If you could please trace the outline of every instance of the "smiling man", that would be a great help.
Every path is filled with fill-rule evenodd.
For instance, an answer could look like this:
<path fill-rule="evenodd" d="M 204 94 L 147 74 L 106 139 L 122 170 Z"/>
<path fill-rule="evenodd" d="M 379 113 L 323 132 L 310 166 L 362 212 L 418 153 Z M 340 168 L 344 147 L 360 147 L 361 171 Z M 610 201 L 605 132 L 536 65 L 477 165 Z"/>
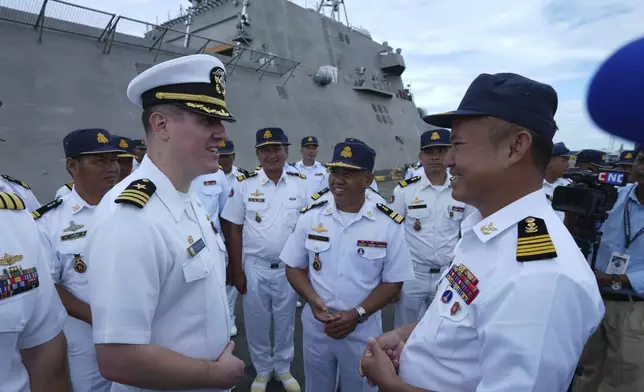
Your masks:
<path fill-rule="evenodd" d="M 75 180 L 71 193 L 55 200 L 34 211 L 33 215 L 42 237 L 54 256 L 51 274 L 63 304 L 69 316 L 63 330 L 68 340 L 68 356 L 73 390 L 84 391 L 109 392 L 112 383 L 101 376 L 98 369 L 92 336 L 92 315 L 90 309 L 87 271 L 91 261 L 87 258 L 86 249 L 87 236 L 93 228 L 95 209 L 103 197 L 119 180 L 118 155 L 125 152 L 110 142 L 111 136 L 105 129 L 84 129 L 71 132 L 63 140 L 67 169 Z"/>
<path fill-rule="evenodd" d="M 493 75 L 483 73 L 473 81 L 456 111 L 426 117 L 425 121 L 436 126 L 452 128 L 452 147 L 444 160 L 451 171 L 452 198 L 479 209 L 461 223 L 462 236 L 449 267 L 439 280 L 436 298 L 419 323 L 406 325 L 371 342 L 363 357 L 361 367 L 363 374 L 385 392 L 428 391 L 519 391 L 543 392 L 564 391 L 569 385 L 584 344 L 597 327 L 604 310 L 592 273 L 570 234 L 548 203 L 542 188 L 543 177 L 551 154 L 553 137 L 557 128 L 554 118 L 558 100 L 552 87 L 515 74 L 505 73 Z"/>
<path fill-rule="evenodd" d="M 201 203 L 188 187 L 197 176 L 218 170 L 218 146 L 228 137 L 221 121 L 235 121 L 226 106 L 225 96 L 226 74 L 223 64 L 213 55 L 191 55 L 160 63 L 137 76 L 128 86 L 127 94 L 130 101 L 143 108 L 142 119 L 149 148 L 139 168 L 104 197 L 96 211 L 94 229 L 89 235 L 86 254 L 88 260 L 89 294 L 97 359 L 101 375 L 114 382 L 111 392 L 166 390 L 188 390 L 217 391 L 231 389 L 243 374 L 245 363 L 232 355 L 234 345 L 230 340 L 230 323 L 226 293 L 225 246 Z"/>

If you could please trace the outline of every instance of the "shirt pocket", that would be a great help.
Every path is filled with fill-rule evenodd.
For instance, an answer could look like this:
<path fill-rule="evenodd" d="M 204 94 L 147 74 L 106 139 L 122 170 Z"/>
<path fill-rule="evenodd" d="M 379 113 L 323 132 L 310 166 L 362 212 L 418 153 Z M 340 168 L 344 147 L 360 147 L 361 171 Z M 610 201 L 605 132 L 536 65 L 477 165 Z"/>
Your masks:
<path fill-rule="evenodd" d="M 300 213 L 300 209 L 304 206 L 302 198 L 298 195 L 292 195 L 287 197 L 282 201 L 283 213 L 285 214 L 283 223 L 287 231 L 292 231 L 295 227 L 295 225 L 299 217 Z"/>
<path fill-rule="evenodd" d="M 434 305 L 438 314 L 438 322 L 436 327 L 436 331 L 433 337 L 429 337 L 432 341 L 431 347 L 437 355 L 447 358 L 452 358 L 466 356 L 466 346 L 456 347 L 454 342 L 459 341 L 467 344 L 469 325 L 468 317 L 471 311 L 470 307 L 459 297 L 457 292 L 449 287 L 437 293 L 434 301 Z M 448 291 L 452 293 L 449 301 L 443 302 L 443 294 Z"/>
<path fill-rule="evenodd" d="M 246 221 L 251 223 L 253 225 L 261 225 L 267 221 L 268 217 L 268 203 L 264 197 L 260 198 L 264 201 L 250 201 L 249 199 L 254 197 L 251 196 L 246 198 Z"/>
<path fill-rule="evenodd" d="M 59 243 L 57 259 L 53 261 L 55 264 L 51 272 L 54 283 L 60 284 L 67 286 L 72 282 L 81 279 L 87 280 L 86 273 L 87 275 L 88 265 L 85 259 L 84 250 L 85 241 L 75 240 L 76 241 L 63 242 Z"/>
<path fill-rule="evenodd" d="M 322 263 L 329 260 L 330 256 L 330 252 L 328 252 L 330 248 L 330 242 L 327 236 L 325 241 L 324 236 L 321 236 L 317 234 L 309 234 L 309 236 L 306 240 L 304 246 L 308 250 L 309 266 L 310 273 L 318 273 L 321 271 L 327 271 L 329 268 L 322 268 Z M 309 237 L 323 237 L 322 239 L 314 239 Z"/>
<path fill-rule="evenodd" d="M 446 214 L 447 219 L 453 222 L 460 222 L 463 218 L 465 207 L 463 204 L 450 204 L 452 205 L 448 205 L 447 209 Z"/>
<path fill-rule="evenodd" d="M 221 186 L 217 184 L 218 185 L 204 185 L 202 189 L 202 193 L 206 195 L 213 196 L 213 197 L 218 195 L 224 190 Z"/>
<path fill-rule="evenodd" d="M 182 309 L 191 314 L 196 314 L 205 312 L 213 302 L 209 296 L 209 287 L 216 288 L 216 284 L 210 281 L 212 274 L 213 255 L 209 252 L 207 248 L 203 248 L 196 256 L 188 258 L 182 265 L 182 269 L 183 281 L 185 285 L 185 295 L 180 296 L 179 302 Z"/>
<path fill-rule="evenodd" d="M 348 276 L 350 276 L 357 280 L 371 284 L 376 280 L 380 282 L 384 259 L 387 254 L 387 249 L 383 247 L 362 246 L 356 245 L 353 257 L 349 258 L 346 263 Z"/>

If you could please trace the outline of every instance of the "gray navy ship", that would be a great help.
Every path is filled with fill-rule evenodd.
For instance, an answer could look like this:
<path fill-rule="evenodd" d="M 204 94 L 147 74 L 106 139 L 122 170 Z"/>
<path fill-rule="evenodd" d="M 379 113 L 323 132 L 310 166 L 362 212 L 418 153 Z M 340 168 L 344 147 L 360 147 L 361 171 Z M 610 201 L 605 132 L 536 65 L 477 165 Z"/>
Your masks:
<path fill-rule="evenodd" d="M 2 171 L 31 184 L 41 201 L 51 199 L 57 189 L 70 179 L 64 168 L 62 137 L 75 128 L 99 127 L 133 138 L 143 137 L 139 110 L 126 99 L 125 91 L 130 80 L 154 64 L 188 54 L 204 53 L 219 57 L 227 66 L 227 101 L 238 122 L 226 126 L 237 147 L 237 165 L 250 169 L 256 165 L 253 144 L 255 130 L 263 127 L 281 126 L 295 143 L 306 135 L 316 135 L 321 142 L 320 161 L 331 158 L 333 145 L 348 136 L 360 138 L 377 150 L 376 170 L 388 170 L 416 160 L 419 136 L 426 127 L 409 91 L 401 79 L 406 67 L 401 50 L 374 41 L 367 30 L 349 26 L 343 1 L 323 0 L 314 8 L 305 8 L 286 0 L 194 0 L 181 16 L 158 25 L 57 0 L 0 0 L 0 100 L 4 102 L 0 124 L 0 136 L 7 143 L 0 143 Z M 298 158 L 295 148 L 291 158 Z"/>

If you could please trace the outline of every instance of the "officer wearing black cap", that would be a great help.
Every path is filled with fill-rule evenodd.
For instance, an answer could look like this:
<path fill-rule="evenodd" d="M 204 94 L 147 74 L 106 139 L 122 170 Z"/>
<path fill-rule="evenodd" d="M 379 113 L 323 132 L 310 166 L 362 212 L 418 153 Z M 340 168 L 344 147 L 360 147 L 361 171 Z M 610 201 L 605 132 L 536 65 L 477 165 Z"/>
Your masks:
<path fill-rule="evenodd" d="M 475 210 L 471 207 L 452 198 L 451 178 L 444 165 L 444 158 L 451 145 L 450 132 L 445 128 L 425 131 L 420 138 L 420 150 L 418 156 L 423 169 L 421 174 L 400 182 L 393 192 L 392 209 L 406 217 L 404 225 L 406 241 L 414 264 L 415 279 L 405 283 L 402 289 L 400 299 L 396 302 L 394 324 L 396 328 L 420 320 L 434 298 L 436 285 L 440 276 L 452 259 L 455 245 L 460 235 L 460 223 Z"/>
<path fill-rule="evenodd" d="M 296 169 L 307 177 L 307 197 L 309 197 L 328 186 L 328 174 L 327 169 L 323 164 L 316 160 L 319 150 L 319 145 L 317 137 L 313 136 L 306 136 L 301 141 L 301 146 L 300 151 L 302 159 L 294 164 Z"/>
<path fill-rule="evenodd" d="M 383 204 L 374 202 L 365 197 L 366 190 L 373 179 L 375 151 L 365 144 L 342 142 L 335 146 L 332 161 L 327 165 L 330 169 L 329 183 L 333 197 L 329 200 L 319 201 L 303 209 L 301 217 L 279 257 L 287 264 L 287 276 L 292 286 L 308 301 L 302 313 L 304 364 L 307 391 L 335 391 L 338 372 L 342 391 L 377 391 L 358 375 L 358 363 L 370 337 L 380 335 L 382 331 L 380 310 L 390 302 L 400 291 L 403 282 L 414 277 L 408 248 L 404 242 L 403 217 Z"/>
<path fill-rule="evenodd" d="M 119 181 L 121 181 L 127 177 L 133 170 L 133 163 L 137 157 L 136 154 L 136 147 L 135 143 L 132 139 L 122 136 L 116 135 L 112 135 L 112 143 L 115 147 L 124 151 L 118 155 L 118 161 L 120 170 L 119 175 Z"/>
<path fill-rule="evenodd" d="M 542 189 L 544 175 L 552 150 L 552 139 L 557 129 L 554 117 L 557 107 L 557 94 L 551 86 L 511 73 L 482 74 L 473 81 L 456 111 L 424 117 L 427 123 L 452 129 L 451 146 L 444 163 L 451 169 L 452 198 L 479 209 L 461 223 L 461 238 L 449 267 L 438 283 L 437 296 L 419 323 L 401 327 L 371 342 L 362 359 L 361 368 L 364 375 L 384 391 L 417 390 L 446 391 L 484 390 L 515 391 L 564 391 L 569 385 L 583 346 L 602 318 L 604 309 L 592 272 L 569 232 L 550 206 Z"/>
<path fill-rule="evenodd" d="M 299 210 L 306 205 L 306 175 L 290 170 L 285 164 L 288 154 L 288 143 L 282 128 L 261 128 L 256 133 L 256 155 L 262 167 L 259 171 L 237 178 L 221 216 L 223 231 L 227 240 L 229 262 L 232 267 L 236 289 L 243 295 L 244 322 L 250 356 L 257 373 L 251 389 L 255 392 L 264 392 L 272 374 L 280 380 L 287 392 L 300 392 L 300 385 L 289 372 L 294 353 L 293 338 L 297 297 L 286 278 L 284 264 L 279 259 L 280 253 L 299 216 Z M 274 347 L 271 351 L 271 318 L 274 324 Z"/>
<path fill-rule="evenodd" d="M 169 390 L 228 390 L 242 377 L 245 364 L 231 353 L 235 345 L 230 340 L 230 329 L 226 289 L 225 245 L 215 230 L 201 202 L 189 189 L 193 180 L 200 175 L 216 171 L 218 167 L 218 147 L 228 137 L 222 121 L 235 121 L 226 104 L 226 73 L 223 63 L 214 56 L 200 54 L 187 56 L 160 63 L 140 74 L 129 83 L 127 94 L 130 101 L 143 109 L 142 118 L 148 150 L 138 169 L 106 194 L 96 212 L 94 229 L 89 237 L 85 256 L 91 263 L 87 272 L 96 353 L 102 374 L 120 383 L 112 385 L 112 392 L 157 390 L 160 386 Z"/>
<path fill-rule="evenodd" d="M 627 173 L 630 173 L 633 167 L 635 156 L 635 150 L 626 150 L 622 152 L 621 151 L 619 159 L 615 164 L 615 168 L 619 170 L 623 171 Z M 629 176 L 628 182 L 630 183 L 636 181 Z"/>
<path fill-rule="evenodd" d="M 136 170 L 140 165 L 147 151 L 147 145 L 145 139 L 135 139 L 133 140 L 135 147 L 135 152 L 136 158 L 133 162 L 133 166 L 132 171 Z"/>
<path fill-rule="evenodd" d="M 86 252 L 87 237 L 92 232 L 96 207 L 104 196 L 119 180 L 118 154 L 123 154 L 124 150 L 110 142 L 112 136 L 105 129 L 81 129 L 69 133 L 63 140 L 67 169 L 75 180 L 74 186 L 69 194 L 43 206 L 32 213 L 40 232 L 54 256 L 52 262 L 52 277 L 69 317 L 64 328 L 69 347 L 68 356 L 72 386 L 74 390 L 85 391 L 109 392 L 112 384 L 101 376 L 97 365 L 92 336 L 92 315 L 90 310 L 87 271 L 92 265 L 93 259 L 88 258 Z"/>
<path fill-rule="evenodd" d="M 49 271 L 52 254 L 39 245 L 39 234 L 33 219 L 26 210 L 25 201 L 14 192 L 0 191 L 0 253 L 0 354 L 0 376 L 3 391 L 10 392 L 39 391 L 66 392 L 70 390 L 68 368 L 66 359 L 67 347 L 63 328 L 67 314 L 54 287 Z"/>
<path fill-rule="evenodd" d="M 576 155 L 568 149 L 563 142 L 558 142 L 553 145 L 550 161 L 547 167 L 543 183 L 543 189 L 550 203 L 552 202 L 554 191 L 556 187 L 570 185 L 571 181 L 562 177 L 563 174 L 568 167 L 570 157 Z M 565 214 L 562 212 L 557 211 L 557 213 L 563 221 Z"/>
<path fill-rule="evenodd" d="M 607 161 L 607 154 L 599 150 L 589 149 L 585 149 L 580 151 L 576 158 L 576 167 L 586 170 L 595 171 L 606 170 L 611 169 Z"/>

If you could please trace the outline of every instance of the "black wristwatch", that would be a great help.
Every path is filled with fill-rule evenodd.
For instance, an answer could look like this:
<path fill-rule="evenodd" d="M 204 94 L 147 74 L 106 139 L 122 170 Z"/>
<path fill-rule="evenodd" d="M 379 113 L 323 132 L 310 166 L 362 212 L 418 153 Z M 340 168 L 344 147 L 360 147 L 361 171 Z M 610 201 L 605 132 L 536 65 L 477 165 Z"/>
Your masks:
<path fill-rule="evenodd" d="M 361 323 L 365 321 L 368 317 L 368 315 L 365 309 L 361 306 L 357 306 L 355 309 L 358 313 L 358 323 Z"/>

